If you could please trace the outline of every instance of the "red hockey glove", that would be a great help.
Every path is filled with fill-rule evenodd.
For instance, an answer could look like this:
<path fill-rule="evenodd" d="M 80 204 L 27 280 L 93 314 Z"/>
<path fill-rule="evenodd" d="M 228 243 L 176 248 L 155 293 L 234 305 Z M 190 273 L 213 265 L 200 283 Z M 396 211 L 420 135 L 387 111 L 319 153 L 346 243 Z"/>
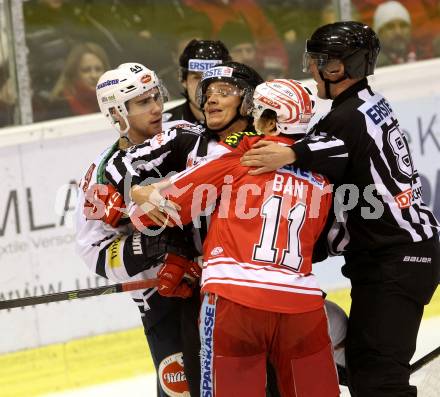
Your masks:
<path fill-rule="evenodd" d="M 197 264 L 183 257 L 168 253 L 164 263 L 157 276 L 159 280 L 158 291 L 162 296 L 173 297 L 179 297 L 186 298 L 192 296 L 192 289 L 184 278 L 185 274 L 188 273 L 191 277 L 200 278 L 201 270 Z"/>
<path fill-rule="evenodd" d="M 174 290 L 172 294 L 166 295 L 161 294 L 161 295 L 169 297 L 188 298 L 192 296 L 193 292 L 193 286 L 191 286 L 184 278 L 177 286 Z M 160 286 L 160 282 L 159 280 L 159 284 Z"/>
<path fill-rule="evenodd" d="M 100 220 L 114 227 L 118 226 L 119 221 L 123 214 L 122 210 L 125 206 L 122 195 L 118 192 L 114 186 L 110 184 L 106 185 L 102 184 L 94 184 L 85 192 L 85 200 L 83 213 L 87 219 Z"/>
<path fill-rule="evenodd" d="M 200 278 L 202 273 L 202 269 L 200 265 L 197 263 L 193 261 L 188 261 L 188 265 L 185 273 L 185 277 L 187 277 L 194 281 Z"/>

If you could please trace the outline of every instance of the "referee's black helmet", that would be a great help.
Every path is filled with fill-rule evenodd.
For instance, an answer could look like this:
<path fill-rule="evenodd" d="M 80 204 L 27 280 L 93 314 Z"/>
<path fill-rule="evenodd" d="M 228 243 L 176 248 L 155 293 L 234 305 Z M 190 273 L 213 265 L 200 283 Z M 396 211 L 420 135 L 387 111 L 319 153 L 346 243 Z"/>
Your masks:
<path fill-rule="evenodd" d="M 367 25 L 360 22 L 350 21 L 345 21 L 325 25 L 317 29 L 306 43 L 306 47 L 303 62 L 303 71 L 309 71 L 310 60 L 313 60 L 317 65 L 319 70 L 322 71 L 330 59 L 338 59 L 342 61 L 344 65 L 346 75 L 350 78 L 362 78 L 374 73 L 376 62 L 380 49 L 380 42 L 374 30 Z"/>

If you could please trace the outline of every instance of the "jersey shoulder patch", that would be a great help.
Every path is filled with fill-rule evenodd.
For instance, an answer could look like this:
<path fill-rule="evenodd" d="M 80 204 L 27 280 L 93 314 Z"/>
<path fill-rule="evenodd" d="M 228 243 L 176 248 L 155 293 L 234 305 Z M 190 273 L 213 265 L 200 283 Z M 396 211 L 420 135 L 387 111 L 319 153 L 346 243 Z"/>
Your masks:
<path fill-rule="evenodd" d="M 247 131 L 249 132 L 238 132 L 230 134 L 227 138 L 224 139 L 223 143 L 229 146 L 234 148 L 238 147 L 239 143 L 247 136 L 250 137 L 263 136 L 265 135 L 258 132 Z"/>

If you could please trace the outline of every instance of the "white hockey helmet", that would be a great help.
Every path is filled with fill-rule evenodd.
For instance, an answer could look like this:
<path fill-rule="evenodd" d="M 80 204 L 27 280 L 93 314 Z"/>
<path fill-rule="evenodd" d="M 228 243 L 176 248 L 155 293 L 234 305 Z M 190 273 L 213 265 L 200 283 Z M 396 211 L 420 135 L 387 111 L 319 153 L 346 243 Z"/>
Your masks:
<path fill-rule="evenodd" d="M 99 78 L 96 89 L 97 100 L 101 111 L 110 121 L 113 126 L 121 133 L 125 133 L 129 128 L 129 123 L 127 119 L 128 111 L 126 106 L 126 102 L 155 88 L 157 88 L 163 102 L 168 101 L 168 94 L 165 88 L 157 76 L 155 72 L 138 63 L 123 63 L 116 68 L 106 72 Z M 122 131 L 118 123 L 112 115 L 116 109 L 125 121 L 127 127 Z"/>
<path fill-rule="evenodd" d="M 254 120 L 258 120 L 266 109 L 274 111 L 277 117 L 276 124 L 278 132 L 284 134 L 303 134 L 306 132 L 309 122 L 313 115 L 316 101 L 310 89 L 300 82 L 295 80 L 287 79 L 275 79 L 261 84 L 256 87 L 253 97 L 253 113 Z"/>

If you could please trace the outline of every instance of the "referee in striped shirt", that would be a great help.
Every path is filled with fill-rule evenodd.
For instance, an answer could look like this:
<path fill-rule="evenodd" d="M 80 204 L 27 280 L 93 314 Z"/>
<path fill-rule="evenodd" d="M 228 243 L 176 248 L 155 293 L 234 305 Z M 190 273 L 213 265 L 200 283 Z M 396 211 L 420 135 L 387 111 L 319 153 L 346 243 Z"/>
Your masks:
<path fill-rule="evenodd" d="M 417 388 L 409 384 L 410 369 L 409 363 L 415 351 L 417 335 L 425 306 L 429 302 L 440 280 L 440 263 L 439 224 L 430 210 L 422 201 L 420 179 L 411 157 L 406 140 L 388 101 L 369 87 L 366 76 L 373 74 L 380 47 L 379 40 L 372 29 L 358 22 L 338 22 L 318 28 L 307 42 L 304 57 L 304 69 L 311 73 L 317 84 L 319 98 L 333 100 L 331 111 L 315 125 L 304 139 L 289 148 L 261 141 L 242 158 L 242 165 L 256 167 L 249 172 L 256 174 L 291 164 L 325 174 L 332 179 L 335 194 L 333 219 L 329 221 L 327 238 L 329 254 L 344 255 L 346 264 L 342 267 L 342 273 L 352 281 L 351 304 L 346 343 L 346 359 L 350 391 L 353 397 L 408 397 L 417 395 Z"/>

